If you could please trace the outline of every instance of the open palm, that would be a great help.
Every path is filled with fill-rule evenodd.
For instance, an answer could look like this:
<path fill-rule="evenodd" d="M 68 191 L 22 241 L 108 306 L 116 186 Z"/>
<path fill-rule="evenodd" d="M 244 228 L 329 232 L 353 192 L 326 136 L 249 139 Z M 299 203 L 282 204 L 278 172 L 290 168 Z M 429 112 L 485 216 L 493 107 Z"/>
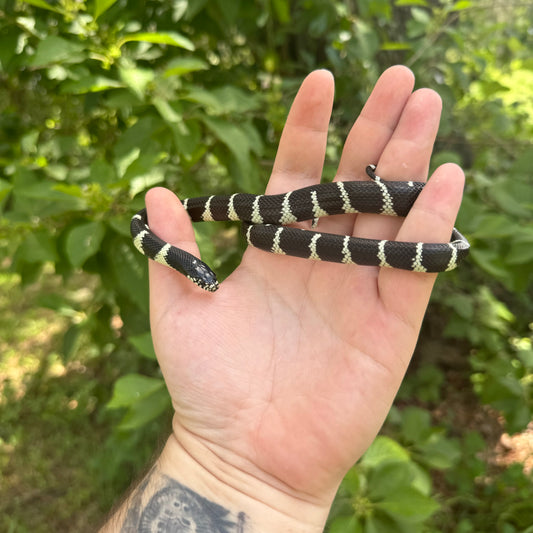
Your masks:
<path fill-rule="evenodd" d="M 247 249 L 241 264 L 215 294 L 203 292 L 180 274 L 150 261 L 150 288 L 152 332 L 157 356 L 175 408 L 173 431 L 176 442 L 199 461 L 208 456 L 250 476 L 293 493 L 331 499 L 344 474 L 370 444 L 382 424 L 412 355 L 435 275 L 380 268 L 316 262 Z M 430 90 L 413 91 L 413 76 L 407 68 L 393 67 L 383 74 L 346 140 L 336 180 L 365 180 L 364 168 L 374 162 L 383 179 L 425 180 L 442 107 L 438 96 Z M 306 78 L 294 102 L 283 133 L 267 193 L 276 194 L 320 182 L 333 96 L 333 79 L 327 71 L 315 71 Z M 446 165 L 436 171 L 406 219 L 374 215 L 342 215 L 319 220 L 320 231 L 383 239 L 442 242 L 448 241 L 462 195 L 463 175 L 458 166 Z M 151 229 L 166 241 L 197 254 L 193 231 L 187 215 L 171 191 L 153 188 L 146 198 Z"/>

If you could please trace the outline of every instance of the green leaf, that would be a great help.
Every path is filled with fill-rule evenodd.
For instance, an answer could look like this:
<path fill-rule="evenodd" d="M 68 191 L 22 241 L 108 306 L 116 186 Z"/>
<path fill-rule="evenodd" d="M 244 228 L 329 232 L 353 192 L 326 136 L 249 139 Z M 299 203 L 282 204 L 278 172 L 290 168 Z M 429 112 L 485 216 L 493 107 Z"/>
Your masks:
<path fill-rule="evenodd" d="M 409 487 L 404 487 L 402 490 L 388 496 L 385 500 L 375 503 L 375 507 L 385 512 L 394 518 L 404 520 L 411 522 L 423 522 L 438 510 L 440 506 L 433 498 L 426 496 L 415 490 Z"/>
<path fill-rule="evenodd" d="M 185 160 L 190 161 L 196 156 L 205 150 L 205 146 L 202 143 L 202 130 L 199 124 L 193 120 L 187 120 L 189 121 L 176 124 L 169 123 L 169 126 L 172 131 L 176 150 Z"/>
<path fill-rule="evenodd" d="M 159 378 L 154 378 L 136 374 L 129 374 L 118 379 L 114 387 L 112 399 L 107 405 L 108 409 L 127 408 L 128 410 L 119 426 L 120 429 L 130 431 L 142 427 L 148 422 L 156 418 L 171 406 L 170 399 L 163 380 Z"/>
<path fill-rule="evenodd" d="M 239 173 L 236 180 L 242 191 L 251 191 L 254 185 L 253 178 L 253 167 L 250 152 L 256 148 L 252 143 L 253 138 L 243 125 L 245 124 L 238 125 L 216 118 L 201 117 L 203 121 L 219 140 L 226 145 L 235 158 L 238 167 Z"/>
<path fill-rule="evenodd" d="M 154 78 L 154 71 L 150 69 L 134 68 L 121 68 L 119 71 L 121 79 L 133 92 L 141 101 L 143 101 L 146 93 L 148 84 L 152 82 Z"/>
<path fill-rule="evenodd" d="M 77 80 L 69 80 L 61 85 L 61 92 L 64 94 L 84 94 L 92 92 L 100 92 L 108 89 L 123 88 L 124 84 L 116 80 L 102 76 L 96 75 L 89 75 Z"/>
<path fill-rule="evenodd" d="M 274 10 L 279 21 L 283 24 L 287 24 L 291 21 L 290 8 L 290 4 L 288 0 L 273 0 L 273 4 Z"/>
<path fill-rule="evenodd" d="M 410 50 L 412 49 L 412 45 L 410 43 L 406 42 L 386 42 L 381 45 L 381 50 L 388 51 L 395 51 Z"/>
<path fill-rule="evenodd" d="M 43 0 L 23 0 L 25 3 L 41 8 L 57 13 L 62 14 L 64 13 L 64 11 L 53 6 Z"/>
<path fill-rule="evenodd" d="M 218 3 L 220 10 L 220 12 L 226 23 L 231 25 L 238 24 L 238 20 L 239 12 L 241 8 L 241 0 L 216 0 L 216 3 Z"/>
<path fill-rule="evenodd" d="M 362 525 L 358 519 L 354 514 L 350 516 L 342 516 L 335 519 L 330 525 L 327 529 L 328 533 L 362 533 L 363 531 Z"/>
<path fill-rule="evenodd" d="M 232 86 L 224 86 L 216 89 L 208 90 L 198 87 L 191 88 L 184 99 L 204 105 L 210 114 L 221 115 L 235 113 L 243 114 L 258 109 L 261 105 L 261 99 L 256 95 Z"/>
<path fill-rule="evenodd" d="M 130 194 L 132 198 L 139 193 L 151 187 L 164 181 L 164 168 L 159 164 L 165 154 L 156 154 L 149 152 L 142 154 L 131 163 L 124 174 L 123 178 L 130 183 Z"/>
<path fill-rule="evenodd" d="M 105 233 L 105 225 L 100 222 L 88 222 L 74 227 L 69 231 L 66 239 L 65 248 L 67 256 L 73 267 L 80 268 L 87 259 L 98 252 Z"/>
<path fill-rule="evenodd" d="M 526 204 L 528 198 L 530 202 L 533 202 L 531 186 L 530 184 L 523 183 L 516 181 L 500 179 L 494 182 L 488 190 L 488 193 L 501 209 L 514 216 L 519 217 L 525 217 L 529 219 L 531 216 L 531 208 Z"/>
<path fill-rule="evenodd" d="M 523 232 L 513 239 L 510 250 L 506 256 L 506 261 L 508 264 L 515 265 L 527 264 L 533 261 L 533 229 L 529 228 L 523 228 Z"/>
<path fill-rule="evenodd" d="M 186 73 L 209 69 L 209 65 L 201 59 L 194 57 L 180 57 L 174 59 L 168 63 L 163 73 L 163 77 L 180 76 Z"/>
<path fill-rule="evenodd" d="M 90 169 L 90 181 L 94 183 L 105 184 L 109 184 L 115 182 L 117 178 L 114 167 L 106 161 L 102 159 L 94 159 L 91 164 Z"/>
<path fill-rule="evenodd" d="M 426 7 L 429 5 L 428 4 L 427 0 L 396 0 L 395 2 L 395 6 L 419 6 Z"/>
<path fill-rule="evenodd" d="M 76 354 L 80 344 L 81 336 L 82 329 L 79 324 L 74 324 L 67 329 L 63 336 L 62 347 L 62 354 L 66 361 L 70 361 Z"/>
<path fill-rule="evenodd" d="M 415 407 L 408 407 L 401 413 L 401 427 L 404 438 L 409 442 L 416 443 L 426 438 L 431 426 L 431 420 L 430 413 L 426 410 Z"/>
<path fill-rule="evenodd" d="M 368 496 L 373 501 L 378 501 L 386 498 L 391 494 L 410 486 L 410 482 L 412 478 L 412 472 L 409 467 L 410 462 L 387 462 L 377 466 L 370 471 L 368 478 Z"/>
<path fill-rule="evenodd" d="M 135 41 L 148 42 L 156 44 L 163 44 L 183 48 L 193 52 L 195 48 L 194 45 L 187 37 L 175 32 L 143 32 L 139 33 L 127 34 L 118 41 L 118 46 L 121 47 L 126 43 Z"/>
<path fill-rule="evenodd" d="M 130 239 L 126 240 L 117 238 L 106 248 L 112 268 L 112 283 L 114 283 L 116 292 L 124 294 L 141 310 L 147 314 L 149 306 L 148 303 L 148 287 L 147 264 L 146 258 L 136 251 Z"/>
<path fill-rule="evenodd" d="M 409 461 L 410 457 L 408 451 L 395 441 L 388 437 L 382 436 L 378 436 L 364 455 L 361 460 L 361 464 L 371 468 L 387 461 Z"/>
<path fill-rule="evenodd" d="M 7 197 L 9 193 L 12 189 L 13 188 L 12 184 L 8 181 L 0 178 L 0 208 L 1 208 L 4 201 Z"/>
<path fill-rule="evenodd" d="M 348 491 L 352 495 L 356 494 L 360 491 L 361 487 L 361 477 L 358 471 L 357 467 L 352 467 L 345 476 L 342 482 L 342 487 Z"/>
<path fill-rule="evenodd" d="M 94 5 L 93 14 L 93 18 L 96 20 L 102 14 L 106 11 L 113 5 L 115 4 L 117 0 L 95 0 Z"/>
<path fill-rule="evenodd" d="M 365 521 L 364 528 L 364 533 L 421 533 L 419 529 L 415 528 L 413 523 L 410 526 L 406 531 L 402 524 L 397 521 L 386 514 L 375 510 Z"/>
<path fill-rule="evenodd" d="M 154 97 L 152 103 L 157 110 L 161 116 L 167 123 L 172 124 L 178 124 L 182 123 L 183 119 L 181 114 L 175 111 L 169 102 L 159 97 Z"/>
<path fill-rule="evenodd" d="M 79 210 L 86 208 L 86 204 L 82 198 L 69 195 L 58 189 L 59 184 L 45 180 L 38 179 L 36 175 L 32 172 L 22 168 L 18 168 L 13 176 L 13 206 L 9 212 L 10 220 L 22 220 L 26 221 L 28 217 L 42 217 L 58 215 Z M 80 188 L 76 185 L 70 185 L 70 188 Z"/>
<path fill-rule="evenodd" d="M 482 268 L 491 275 L 501 280 L 504 280 L 510 277 L 510 273 L 503 263 L 503 259 L 498 249 L 482 249 L 478 247 L 473 247 L 470 251 L 471 258 Z"/>
<path fill-rule="evenodd" d="M 362 60 L 372 62 L 376 53 L 379 51 L 380 45 L 378 34 L 373 25 L 358 18 L 353 25 L 353 31 L 356 37 L 358 54 L 361 56 Z"/>
<path fill-rule="evenodd" d="M 162 379 L 149 377 L 138 374 L 129 374 L 119 378 L 115 383 L 112 398 L 106 406 L 111 409 L 129 407 L 143 399 L 149 396 L 155 392 L 164 388 L 164 382 Z"/>
<path fill-rule="evenodd" d="M 119 429 L 123 431 L 131 431 L 142 427 L 151 421 L 162 415 L 165 411 L 171 407 L 170 398 L 163 381 L 160 379 L 162 386 L 161 388 L 146 396 L 137 402 L 130 406 L 128 411 L 119 425 Z"/>
<path fill-rule="evenodd" d="M 508 216 L 496 213 L 485 213 L 475 220 L 475 229 L 473 232 L 473 237 L 481 239 L 490 239 L 507 237 L 515 233 L 515 228 L 513 223 Z"/>
<path fill-rule="evenodd" d="M 43 67 L 58 63 L 79 63 L 85 59 L 84 46 L 78 43 L 53 35 L 49 35 L 39 43 L 35 54 L 31 60 L 31 64 L 34 68 Z"/>
<path fill-rule="evenodd" d="M 421 453 L 424 464 L 432 468 L 442 470 L 452 468 L 456 464 L 459 459 L 461 454 L 460 447 L 457 441 L 447 438 L 440 434 L 434 433 L 428 440 L 417 445 L 417 449 Z"/>
<path fill-rule="evenodd" d="M 17 250 L 17 258 L 27 263 L 35 263 L 56 262 L 58 259 L 55 240 L 44 230 L 40 230 L 31 233 L 26 237 Z"/>
<path fill-rule="evenodd" d="M 147 332 L 142 334 L 130 337 L 129 336 L 129 341 L 137 350 L 141 354 L 145 357 L 149 359 L 156 360 L 156 356 L 153 345 L 151 333 Z"/>
<path fill-rule="evenodd" d="M 469 0 L 460 0 L 456 2 L 455 3 L 452 8 L 452 11 L 459 11 L 467 9 L 471 7 L 472 7 L 472 2 Z"/>

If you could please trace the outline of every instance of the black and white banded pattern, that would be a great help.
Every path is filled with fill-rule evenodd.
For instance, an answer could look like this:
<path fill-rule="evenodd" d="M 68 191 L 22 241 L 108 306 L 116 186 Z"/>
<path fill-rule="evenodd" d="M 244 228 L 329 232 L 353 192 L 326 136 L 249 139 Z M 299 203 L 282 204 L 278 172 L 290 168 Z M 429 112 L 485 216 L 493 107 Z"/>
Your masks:
<path fill-rule="evenodd" d="M 374 174 L 375 166 L 368 166 L 366 170 L 372 181 L 337 182 L 316 185 L 277 195 L 256 195 L 241 193 L 192 198 L 184 200 L 183 205 L 193 221 L 242 221 L 246 238 L 249 245 L 274 253 L 332 262 L 396 268 L 419 272 L 438 272 L 453 270 L 469 252 L 469 242 L 454 228 L 449 243 L 423 243 L 365 239 L 306 230 L 286 226 L 295 222 L 312 220 L 314 226 L 319 218 L 331 215 L 354 213 L 371 213 L 405 217 L 423 188 L 425 183 L 411 181 L 405 182 L 385 181 Z M 161 240 L 150 230 L 145 209 L 133 216 L 131 230 L 135 246 L 142 253 L 160 263 L 175 269 L 184 274 L 203 289 L 214 291 L 219 287 L 215 275 L 207 265 L 192 255 Z"/>

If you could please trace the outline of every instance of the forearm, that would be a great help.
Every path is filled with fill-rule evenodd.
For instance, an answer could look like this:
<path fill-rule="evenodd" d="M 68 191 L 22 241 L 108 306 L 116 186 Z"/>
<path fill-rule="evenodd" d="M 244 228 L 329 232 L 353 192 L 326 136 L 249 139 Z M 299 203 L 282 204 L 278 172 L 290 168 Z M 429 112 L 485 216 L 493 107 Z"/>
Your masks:
<path fill-rule="evenodd" d="M 167 443 L 161 455 L 145 478 L 138 485 L 99 533 L 167 532 L 172 533 L 199 531 L 227 533 L 266 533 L 270 532 L 303 533 L 322 533 L 329 507 L 311 503 L 258 480 L 250 478 L 241 472 L 231 472 L 232 467 L 222 468 L 218 465 L 201 464 L 183 449 L 172 436 Z"/>

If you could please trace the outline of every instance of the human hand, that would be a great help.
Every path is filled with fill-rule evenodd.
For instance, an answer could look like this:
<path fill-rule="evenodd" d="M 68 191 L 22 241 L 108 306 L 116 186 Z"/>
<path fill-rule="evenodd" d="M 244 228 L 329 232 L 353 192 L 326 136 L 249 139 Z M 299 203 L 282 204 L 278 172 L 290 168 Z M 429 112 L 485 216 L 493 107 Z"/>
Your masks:
<path fill-rule="evenodd" d="M 203 292 L 178 273 L 150 261 L 150 296 L 152 333 L 155 349 L 174 407 L 173 436 L 176 448 L 216 479 L 240 492 L 254 491 L 250 487 L 268 487 L 263 499 L 271 508 L 281 507 L 279 493 L 327 511 L 343 475 L 368 447 L 382 425 L 411 358 L 436 275 L 381 268 L 318 262 L 271 254 L 250 248 L 245 253 L 241 264 L 214 294 Z M 335 179 L 343 181 L 365 179 L 365 165 L 376 162 L 378 174 L 385 179 L 424 181 L 427 176 L 430 158 L 439 123 L 441 104 L 438 94 L 426 89 L 413 92 L 414 78 L 405 67 L 392 67 L 382 75 L 347 139 Z M 320 182 L 333 96 L 333 79 L 328 71 L 315 71 L 305 79 L 293 104 L 283 134 L 266 194 L 277 194 Z M 463 172 L 454 165 L 445 165 L 436 170 L 406 219 L 366 214 L 329 217 L 319 221 L 319 231 L 390 240 L 448 242 L 462 196 Z M 146 200 L 151 229 L 164 240 L 197 255 L 198 251 L 189 217 L 170 191 L 158 188 L 148 192 Z"/>

